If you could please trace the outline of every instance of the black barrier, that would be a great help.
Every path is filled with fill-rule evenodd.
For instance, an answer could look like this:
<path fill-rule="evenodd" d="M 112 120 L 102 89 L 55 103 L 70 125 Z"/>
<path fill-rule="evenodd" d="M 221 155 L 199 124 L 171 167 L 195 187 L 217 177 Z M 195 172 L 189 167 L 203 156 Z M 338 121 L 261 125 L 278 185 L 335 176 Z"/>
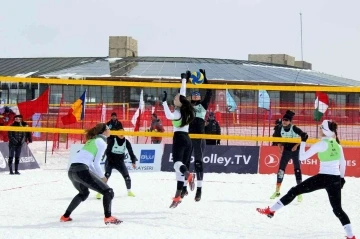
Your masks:
<path fill-rule="evenodd" d="M 206 145 L 205 152 L 203 158 L 203 167 L 205 173 L 224 173 L 255 174 L 258 172 L 259 150 L 259 146 L 234 146 L 212 145 Z M 164 152 L 162 158 L 161 167 L 161 171 L 174 171 L 173 167 L 172 154 L 172 144 L 164 144 Z M 193 166 L 194 157 L 192 155 L 190 170 L 193 171 L 194 164 Z"/>
<path fill-rule="evenodd" d="M 21 151 L 19 167 L 19 170 L 23 170 L 40 168 L 35 158 L 32 153 L 27 144 L 23 144 Z M 5 171 L 9 171 L 8 167 L 8 163 L 9 151 L 8 143 L 3 142 L 1 143 L 0 144 L 0 172 Z M 14 170 L 14 165 L 13 168 Z"/>

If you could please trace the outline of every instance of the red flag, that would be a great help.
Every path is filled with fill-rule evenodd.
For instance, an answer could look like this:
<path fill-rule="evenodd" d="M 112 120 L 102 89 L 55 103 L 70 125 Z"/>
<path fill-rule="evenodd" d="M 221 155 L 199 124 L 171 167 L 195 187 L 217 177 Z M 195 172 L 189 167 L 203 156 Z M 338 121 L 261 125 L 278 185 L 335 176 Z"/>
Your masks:
<path fill-rule="evenodd" d="M 50 88 L 49 88 L 42 93 L 39 97 L 33 100 L 22 102 L 17 104 L 20 113 L 23 117 L 24 120 L 30 119 L 35 113 L 46 113 L 48 112 L 49 104 L 49 96 Z"/>

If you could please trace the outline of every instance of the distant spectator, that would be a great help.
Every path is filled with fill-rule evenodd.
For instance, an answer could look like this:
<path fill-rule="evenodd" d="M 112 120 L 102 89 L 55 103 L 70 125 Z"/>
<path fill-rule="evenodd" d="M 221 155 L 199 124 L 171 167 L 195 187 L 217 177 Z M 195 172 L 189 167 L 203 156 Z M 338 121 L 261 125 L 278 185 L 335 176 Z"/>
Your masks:
<path fill-rule="evenodd" d="M 7 106 L 4 107 L 4 111 L 1 115 L 0 113 L 0 126 L 10 126 L 14 121 L 15 116 L 16 114 Z M 4 142 L 8 142 L 9 140 L 8 136 L 8 132 L 6 131 L 2 131 L 1 130 L 0 135 Z"/>
<path fill-rule="evenodd" d="M 25 132 L 25 133 L 26 134 L 25 141 L 27 144 L 32 143 L 32 133 L 30 132 Z M 29 125 L 27 122 L 23 121 L 23 119 L 22 115 L 18 115 L 20 118 L 21 122 L 21 126 L 26 127 L 30 126 Z"/>
<path fill-rule="evenodd" d="M 107 126 L 111 129 L 109 130 L 118 130 L 123 129 L 123 126 L 121 122 L 117 119 L 117 115 L 116 112 L 113 112 L 111 115 L 111 120 L 107 122 Z"/>
<path fill-rule="evenodd" d="M 208 119 L 205 124 L 205 133 L 208 134 L 214 134 L 221 135 L 221 130 L 220 126 L 218 122 L 215 118 L 215 116 L 213 112 L 210 112 L 209 115 Z M 220 139 L 206 139 L 206 144 L 209 145 L 220 145 Z"/>
<path fill-rule="evenodd" d="M 10 173 L 10 174 L 14 174 L 12 167 L 12 163 L 15 155 L 15 174 L 20 174 L 18 171 L 18 166 L 20 161 L 20 157 L 22 145 L 26 142 L 31 142 L 31 134 L 29 139 L 29 133 L 27 132 L 15 131 L 10 131 L 8 132 L 9 144 L 9 157 L 8 162 Z M 22 116 L 20 115 L 16 115 L 15 118 L 15 122 L 14 122 L 9 126 L 26 127 L 27 127 L 27 124 L 23 126 Z"/>
<path fill-rule="evenodd" d="M 151 117 L 152 123 L 151 121 L 151 126 L 149 130 L 151 132 L 163 132 L 165 131 L 161 121 L 154 112 Z M 151 140 L 152 144 L 160 144 L 162 140 L 162 137 L 151 137 Z"/>

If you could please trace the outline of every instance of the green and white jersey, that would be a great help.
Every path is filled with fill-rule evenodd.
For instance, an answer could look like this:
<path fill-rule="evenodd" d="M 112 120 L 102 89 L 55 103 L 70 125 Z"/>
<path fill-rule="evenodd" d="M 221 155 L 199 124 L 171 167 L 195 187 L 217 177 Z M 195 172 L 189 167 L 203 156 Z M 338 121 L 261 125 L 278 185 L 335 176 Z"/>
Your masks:
<path fill-rule="evenodd" d="M 313 145 L 305 152 L 305 148 L 306 144 L 305 142 L 301 142 L 300 146 L 300 150 L 299 159 L 303 161 L 311 157 L 316 154 L 320 161 L 320 167 L 319 174 L 339 175 L 344 178 L 345 173 L 346 163 L 343 151 L 342 146 L 338 144 L 334 138 L 330 137 L 323 137 L 321 140 Z"/>
<path fill-rule="evenodd" d="M 98 176 L 102 178 L 104 177 L 104 174 L 101 166 L 100 165 L 102 159 L 105 153 L 105 151 L 107 147 L 106 139 L 103 135 L 98 135 L 96 138 L 88 140 L 85 144 L 82 149 L 78 151 L 74 157 L 70 159 L 72 164 L 73 163 L 79 163 L 86 164 L 92 172 L 93 172 Z"/>
<path fill-rule="evenodd" d="M 200 118 L 204 120 L 207 112 L 205 108 L 204 108 L 202 104 L 198 104 L 194 106 L 195 112 L 195 117 Z"/>
<path fill-rule="evenodd" d="M 173 127 L 173 131 L 176 132 L 176 131 L 187 132 L 189 131 L 189 125 L 186 125 L 182 127 L 180 127 L 181 125 L 181 116 L 182 118 L 180 111 L 177 109 L 174 110 L 174 112 L 171 112 L 168 105 L 166 101 L 162 103 L 164 104 L 163 105 L 166 118 L 172 121 Z M 186 90 L 186 79 L 182 79 L 182 85 L 180 91 L 180 95 L 181 95 L 185 96 Z"/>
<path fill-rule="evenodd" d="M 295 133 L 293 129 L 293 125 L 291 125 L 290 129 L 287 133 L 284 129 L 284 127 L 281 128 L 281 137 L 284 138 L 294 138 L 299 137 L 298 134 Z"/>

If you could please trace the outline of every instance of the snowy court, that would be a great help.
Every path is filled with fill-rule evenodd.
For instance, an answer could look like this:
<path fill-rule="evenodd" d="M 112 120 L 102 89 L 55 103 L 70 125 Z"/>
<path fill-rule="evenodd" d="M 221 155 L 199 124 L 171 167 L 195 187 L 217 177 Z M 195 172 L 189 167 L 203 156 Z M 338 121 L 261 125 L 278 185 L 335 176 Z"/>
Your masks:
<path fill-rule="evenodd" d="M 163 172 L 151 173 L 131 173 L 132 187 L 136 197 L 132 198 L 127 196 L 124 180 L 118 172 L 114 170 L 108 184 L 114 189 L 115 195 L 112 206 L 113 215 L 125 222 L 119 225 L 106 226 L 103 221 L 103 211 L 102 200 L 95 199 L 95 192 L 91 191 L 90 197 L 71 214 L 72 222 L 60 223 L 59 219 L 72 199 L 77 193 L 67 176 L 66 168 L 68 161 L 66 153 L 50 156 L 45 166 L 44 161 L 43 148 L 37 142 L 30 146 L 42 169 L 21 171 L 20 176 L 1 173 L 0 194 L 0 238 L 51 238 L 55 239 L 66 238 L 144 238 L 148 239 L 175 238 L 199 239 L 206 238 L 252 238 L 256 239 L 267 238 L 310 238 L 333 239 L 345 238 L 345 233 L 339 221 L 334 215 L 327 199 L 326 190 L 321 190 L 304 196 L 303 202 L 299 203 L 295 200 L 290 205 L 279 211 L 270 219 L 256 212 L 256 208 L 271 205 L 275 202 L 269 199 L 275 188 L 276 175 L 206 174 L 203 189 L 203 196 L 200 202 L 194 202 L 195 191 L 190 193 L 176 209 L 169 209 L 176 185 L 174 173 Z M 343 207 L 350 217 L 355 235 L 359 235 L 360 222 L 359 191 L 360 179 L 347 177 L 343 192 Z M 282 195 L 296 183 L 293 175 L 286 175 L 283 183 Z"/>

